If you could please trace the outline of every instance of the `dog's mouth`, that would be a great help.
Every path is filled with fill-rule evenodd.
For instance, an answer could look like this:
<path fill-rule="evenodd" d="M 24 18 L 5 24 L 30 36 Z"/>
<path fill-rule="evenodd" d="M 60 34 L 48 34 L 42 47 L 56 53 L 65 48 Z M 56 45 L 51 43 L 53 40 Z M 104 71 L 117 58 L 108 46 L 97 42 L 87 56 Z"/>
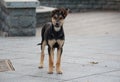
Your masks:
<path fill-rule="evenodd" d="M 55 25 L 56 28 L 59 28 L 61 26 L 59 25 Z"/>
<path fill-rule="evenodd" d="M 59 28 L 61 26 L 59 25 L 61 24 L 57 23 L 56 22 L 55 27 Z"/>

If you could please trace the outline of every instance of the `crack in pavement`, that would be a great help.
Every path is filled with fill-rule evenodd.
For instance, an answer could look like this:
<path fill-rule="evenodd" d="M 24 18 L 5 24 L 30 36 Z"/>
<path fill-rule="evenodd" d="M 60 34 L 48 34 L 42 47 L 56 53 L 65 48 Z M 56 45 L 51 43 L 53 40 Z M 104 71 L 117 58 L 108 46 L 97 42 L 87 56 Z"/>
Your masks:
<path fill-rule="evenodd" d="M 61 81 L 64 82 L 76 79 L 82 78 L 89 77 L 97 75 L 100 75 L 112 72 L 120 71 L 120 69 L 116 69 L 118 70 L 113 70 L 100 73 L 98 73 L 87 75 L 79 77 L 73 78 L 66 80 Z"/>

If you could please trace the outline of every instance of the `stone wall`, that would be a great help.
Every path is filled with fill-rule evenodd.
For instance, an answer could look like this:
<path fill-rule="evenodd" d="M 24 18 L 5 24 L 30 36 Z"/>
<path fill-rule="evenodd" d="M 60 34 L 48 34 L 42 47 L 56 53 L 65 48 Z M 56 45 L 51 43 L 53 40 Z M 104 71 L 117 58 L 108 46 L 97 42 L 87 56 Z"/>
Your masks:
<path fill-rule="evenodd" d="M 36 29 L 35 31 L 36 25 L 36 8 L 37 4 L 39 7 L 39 3 L 38 5 L 37 0 L 31 2 L 31 0 L 28 1 L 22 0 L 17 1 L 19 0 L 14 1 L 16 0 L 6 0 L 9 2 L 7 2 L 3 0 L 1 0 L 0 3 L 0 12 L 1 10 L 0 15 L 0 33 L 6 33 L 7 36 L 34 36 L 36 33 Z"/>
<path fill-rule="evenodd" d="M 60 7 L 70 8 L 72 12 L 86 11 L 91 10 L 120 10 L 120 0 L 39 0 L 41 4 L 41 5 L 53 7 L 59 8 Z"/>
<path fill-rule="evenodd" d="M 35 16 L 36 18 L 35 8 L 31 8 L 27 9 L 28 8 L 24 9 L 25 8 L 21 9 L 8 9 L 9 15 L 9 16 L 8 20 L 7 20 L 10 26 L 9 27 L 9 32 L 8 30 L 9 36 L 30 36 L 35 35 L 36 20 Z"/>
<path fill-rule="evenodd" d="M 2 0 L 0 3 L 0 31 L 2 31 L 7 32 L 8 28 L 6 27 L 9 27 L 8 22 L 7 24 L 8 16 L 9 15 L 7 11 L 7 10 L 4 6 Z"/>

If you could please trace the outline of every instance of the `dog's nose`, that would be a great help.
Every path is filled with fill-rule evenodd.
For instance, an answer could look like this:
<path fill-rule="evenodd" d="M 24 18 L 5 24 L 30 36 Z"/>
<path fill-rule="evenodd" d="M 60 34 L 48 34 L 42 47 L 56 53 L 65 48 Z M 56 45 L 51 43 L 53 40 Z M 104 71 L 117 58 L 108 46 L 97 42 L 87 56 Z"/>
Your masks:
<path fill-rule="evenodd" d="M 56 26 L 59 27 L 59 23 L 56 23 Z"/>
<path fill-rule="evenodd" d="M 59 25 L 59 23 L 56 23 L 56 25 Z"/>

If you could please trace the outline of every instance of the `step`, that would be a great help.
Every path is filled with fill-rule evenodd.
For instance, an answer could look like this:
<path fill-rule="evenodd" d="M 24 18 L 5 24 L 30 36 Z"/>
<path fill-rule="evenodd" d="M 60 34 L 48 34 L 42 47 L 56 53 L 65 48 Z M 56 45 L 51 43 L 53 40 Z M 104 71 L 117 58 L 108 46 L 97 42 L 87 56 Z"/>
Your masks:
<path fill-rule="evenodd" d="M 40 6 L 36 8 L 36 15 L 37 25 L 35 26 L 39 27 L 43 26 L 45 23 L 51 21 L 51 11 L 52 11 L 57 8 L 50 7 Z"/>

